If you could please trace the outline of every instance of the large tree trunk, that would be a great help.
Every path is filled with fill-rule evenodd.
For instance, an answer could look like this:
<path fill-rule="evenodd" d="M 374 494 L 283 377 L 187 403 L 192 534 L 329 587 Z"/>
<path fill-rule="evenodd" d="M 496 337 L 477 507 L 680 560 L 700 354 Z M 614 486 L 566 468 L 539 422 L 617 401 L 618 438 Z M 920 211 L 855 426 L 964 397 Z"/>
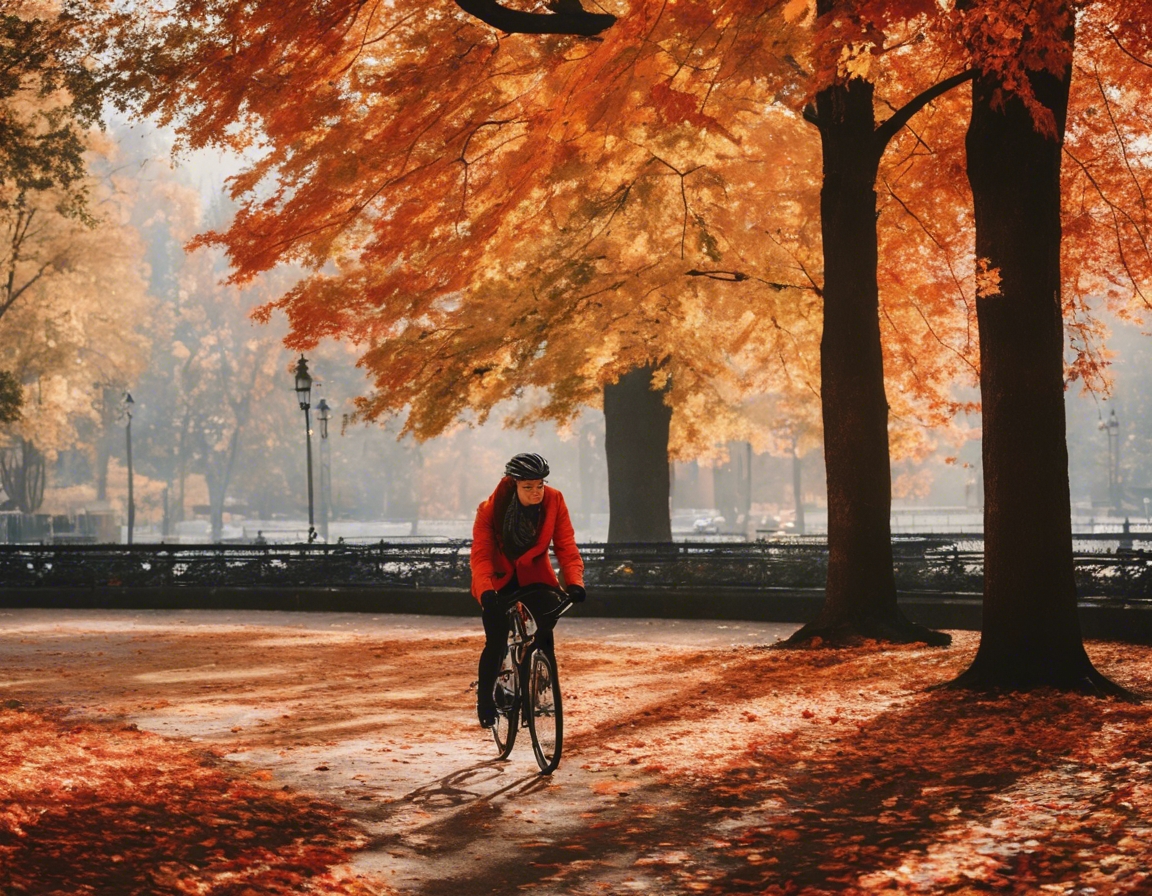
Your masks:
<path fill-rule="evenodd" d="M 608 543 L 651 542 L 671 542 L 671 525 L 669 504 L 670 480 L 668 449 L 671 409 L 664 401 L 664 391 L 650 388 L 654 367 L 646 366 L 623 375 L 618 382 L 604 387 L 605 440 L 608 474 L 609 511 Z"/>
<path fill-rule="evenodd" d="M 1060 254 L 1060 163 L 1071 69 L 1061 78 L 1042 73 L 1032 76 L 1036 96 L 1056 116 L 1057 139 L 1040 134 L 1023 102 L 1013 97 L 994 108 L 995 97 L 1006 93 L 995 77 L 983 74 L 974 82 L 972 116 L 967 138 L 968 175 L 973 188 L 978 266 L 1000 276 L 984 276 L 977 300 L 980 343 L 985 509 L 983 630 L 977 657 L 957 683 L 965 686 L 1023 688 L 1045 686 L 1113 691 L 1115 687 L 1095 671 L 1082 646 L 1074 580 L 1064 400 Z"/>
<path fill-rule="evenodd" d="M 825 601 L 818 618 L 788 639 L 788 646 L 801 646 L 817 636 L 825 643 L 839 644 L 863 638 L 948 644 L 951 637 L 910 623 L 897 607 L 890 533 L 891 482 L 888 436 L 888 416 L 879 325 L 875 183 L 882 144 L 876 137 L 872 84 L 859 78 L 825 88 L 816 97 L 816 120 L 821 134 L 823 158 L 821 205 L 824 270 L 824 320 L 821 347 L 822 405 L 828 497 L 828 569 Z"/>

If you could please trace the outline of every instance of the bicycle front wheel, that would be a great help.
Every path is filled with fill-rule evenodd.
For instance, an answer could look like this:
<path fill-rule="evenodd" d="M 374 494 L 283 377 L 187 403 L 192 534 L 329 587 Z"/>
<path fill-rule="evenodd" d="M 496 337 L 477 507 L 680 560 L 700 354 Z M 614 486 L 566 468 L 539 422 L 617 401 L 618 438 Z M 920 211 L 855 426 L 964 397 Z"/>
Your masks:
<path fill-rule="evenodd" d="M 519 725 L 521 698 L 518 673 L 510 651 L 506 651 L 502 665 L 494 686 L 493 695 L 496 711 L 496 720 L 492 730 L 498 753 L 498 759 L 506 759 L 513 748 Z"/>
<path fill-rule="evenodd" d="M 550 774 L 558 766 L 561 757 L 563 736 L 562 705 L 555 660 L 538 649 L 532 653 L 527 691 L 529 729 L 536 758 L 542 774 Z"/>

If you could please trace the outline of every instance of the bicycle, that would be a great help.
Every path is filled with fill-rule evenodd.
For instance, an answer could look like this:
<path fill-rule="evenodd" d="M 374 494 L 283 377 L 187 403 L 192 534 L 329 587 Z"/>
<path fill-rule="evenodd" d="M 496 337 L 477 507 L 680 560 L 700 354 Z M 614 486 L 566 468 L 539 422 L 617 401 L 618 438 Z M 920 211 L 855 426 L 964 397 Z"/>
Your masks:
<path fill-rule="evenodd" d="M 493 694 L 496 710 L 496 721 L 492 728 L 500 759 L 506 759 L 512 750 L 519 728 L 528 727 L 535 757 L 543 775 L 553 772 L 560 762 L 563 740 L 562 700 L 554 657 L 536 647 L 536 620 L 522 602 L 513 599 L 507 610 L 509 625 L 508 642 L 494 687 Z M 547 615 L 557 619 L 573 606 L 571 599 L 552 589 L 539 589 L 551 591 L 562 598 L 561 603 Z M 522 686 L 522 682 L 527 682 L 526 691 Z"/>

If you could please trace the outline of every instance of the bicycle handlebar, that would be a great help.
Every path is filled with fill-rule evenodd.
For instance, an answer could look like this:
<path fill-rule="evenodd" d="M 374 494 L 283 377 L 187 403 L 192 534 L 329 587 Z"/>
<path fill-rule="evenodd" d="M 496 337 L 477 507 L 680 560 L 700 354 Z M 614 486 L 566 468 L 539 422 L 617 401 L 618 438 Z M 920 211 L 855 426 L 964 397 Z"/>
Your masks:
<path fill-rule="evenodd" d="M 548 592 L 554 594 L 561 599 L 559 604 L 553 609 L 540 614 L 557 619 L 571 609 L 575 602 L 563 590 L 546 586 L 527 586 L 516 593 L 507 596 L 504 605 L 505 611 L 511 610 L 516 604 L 521 602 L 522 597 L 527 596 L 524 592 L 535 593 Z"/>

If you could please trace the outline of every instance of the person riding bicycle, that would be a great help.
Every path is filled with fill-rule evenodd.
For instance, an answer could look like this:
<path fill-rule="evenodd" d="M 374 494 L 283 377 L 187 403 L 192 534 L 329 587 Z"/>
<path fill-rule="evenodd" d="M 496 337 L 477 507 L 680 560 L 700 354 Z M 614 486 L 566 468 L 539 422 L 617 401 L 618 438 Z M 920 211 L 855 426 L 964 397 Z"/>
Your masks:
<path fill-rule="evenodd" d="M 560 584 L 548 558 L 549 545 L 553 546 L 568 597 L 575 602 L 584 601 L 583 562 L 576 545 L 573 527 L 562 493 L 544 484 L 550 471 L 547 461 L 538 454 L 520 453 L 507 462 L 504 475 L 490 497 L 479 505 L 474 524 L 471 554 L 472 594 L 481 604 L 486 643 L 479 660 L 477 714 L 482 727 L 489 728 L 496 722 L 493 689 L 505 648 L 508 632 L 506 609 L 510 600 L 519 598 L 538 621 L 537 645 L 552 656 L 554 619 L 549 620 L 548 613 L 561 602 L 553 591 L 533 591 L 527 586 L 542 585 L 559 590 Z"/>

